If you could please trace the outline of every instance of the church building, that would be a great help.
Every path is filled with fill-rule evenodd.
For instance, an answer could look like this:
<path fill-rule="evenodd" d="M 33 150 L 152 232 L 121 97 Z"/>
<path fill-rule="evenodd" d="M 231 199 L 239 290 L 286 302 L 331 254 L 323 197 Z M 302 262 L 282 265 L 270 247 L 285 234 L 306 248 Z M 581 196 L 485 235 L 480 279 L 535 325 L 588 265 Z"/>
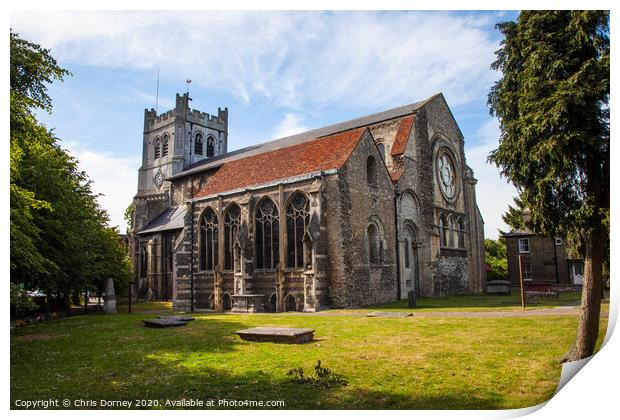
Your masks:
<path fill-rule="evenodd" d="M 413 290 L 417 296 L 440 296 L 463 293 L 483 293 L 486 283 L 483 221 L 476 203 L 474 171 L 466 164 L 463 136 L 442 94 L 436 94 L 426 100 L 234 151 L 228 151 L 228 109 L 219 109 L 215 116 L 189 108 L 189 96 L 177 95 L 175 109 L 159 115 L 155 110 L 145 110 L 142 162 L 129 233 L 129 251 L 134 262 L 137 297 L 150 300 L 171 300 L 176 311 L 207 309 L 243 312 L 274 311 L 316 311 L 329 308 L 357 307 L 403 299 Z"/>

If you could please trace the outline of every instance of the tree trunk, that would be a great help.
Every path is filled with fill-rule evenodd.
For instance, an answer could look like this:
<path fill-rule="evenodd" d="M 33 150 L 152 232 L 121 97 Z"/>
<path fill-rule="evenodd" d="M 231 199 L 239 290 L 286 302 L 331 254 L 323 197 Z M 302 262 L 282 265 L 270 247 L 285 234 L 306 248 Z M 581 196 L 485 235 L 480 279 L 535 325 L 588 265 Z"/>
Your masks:
<path fill-rule="evenodd" d="M 582 296 L 581 311 L 577 334 L 576 341 L 573 347 L 563 358 L 561 363 L 583 359 L 592 355 L 598 338 L 600 316 L 602 285 L 602 268 L 604 248 L 604 235 L 599 227 L 585 239 L 585 256 L 584 279 L 582 289 Z"/>

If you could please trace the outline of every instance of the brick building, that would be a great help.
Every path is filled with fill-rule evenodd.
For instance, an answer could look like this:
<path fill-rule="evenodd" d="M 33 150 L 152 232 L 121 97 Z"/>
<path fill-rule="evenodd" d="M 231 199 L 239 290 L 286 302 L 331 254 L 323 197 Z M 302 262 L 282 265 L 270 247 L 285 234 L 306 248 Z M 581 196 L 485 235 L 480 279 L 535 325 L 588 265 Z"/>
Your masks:
<path fill-rule="evenodd" d="M 188 108 L 188 95 L 177 95 L 175 109 L 158 116 L 154 110 L 145 110 L 143 156 L 130 233 L 130 252 L 136 268 L 137 293 L 141 298 L 173 300 L 174 310 L 205 309 L 247 311 L 306 311 L 367 305 L 405 298 L 412 289 L 420 296 L 483 292 L 485 282 L 483 222 L 476 204 L 474 173 L 465 161 L 463 136 L 442 94 L 437 94 L 427 100 L 235 151 L 228 152 L 228 109 L 219 109 L 217 117 Z"/>
<path fill-rule="evenodd" d="M 578 285 L 582 283 L 583 275 L 583 264 L 582 260 L 568 258 L 563 238 L 552 238 L 538 235 L 527 229 L 515 230 L 503 235 L 506 239 L 508 267 L 508 279 L 513 287 L 520 287 L 520 268 L 523 272 L 524 282 L 533 285 Z M 522 258 L 521 269 L 519 265 L 519 257 Z"/>

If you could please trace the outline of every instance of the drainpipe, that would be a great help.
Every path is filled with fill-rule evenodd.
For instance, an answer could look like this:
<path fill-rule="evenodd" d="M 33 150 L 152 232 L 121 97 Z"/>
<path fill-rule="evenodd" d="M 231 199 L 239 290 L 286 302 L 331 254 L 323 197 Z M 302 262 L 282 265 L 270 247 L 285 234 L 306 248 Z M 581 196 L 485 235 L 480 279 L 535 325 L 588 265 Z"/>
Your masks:
<path fill-rule="evenodd" d="M 395 188 L 394 203 L 394 215 L 396 239 L 395 243 L 396 259 L 396 271 L 397 277 L 396 275 L 398 285 L 397 290 L 397 299 L 400 300 L 402 299 L 401 286 L 400 266 L 399 251 L 399 234 L 398 211 L 398 200 L 399 194 L 398 187 Z"/>

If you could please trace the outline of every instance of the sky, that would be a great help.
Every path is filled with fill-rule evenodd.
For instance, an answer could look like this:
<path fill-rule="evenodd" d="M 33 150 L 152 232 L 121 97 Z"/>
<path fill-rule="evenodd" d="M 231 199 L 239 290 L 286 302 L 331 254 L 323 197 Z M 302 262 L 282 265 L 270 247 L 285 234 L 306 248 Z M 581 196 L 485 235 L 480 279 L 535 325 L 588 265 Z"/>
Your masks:
<path fill-rule="evenodd" d="M 476 173 L 478 205 L 485 222 L 485 237 L 496 239 L 500 230 L 508 229 L 500 217 L 517 193 L 487 160 L 488 153 L 498 146 L 498 121 L 490 116 L 486 102 L 489 89 L 500 76 L 490 68 L 502 37 L 495 27 L 498 22 L 515 19 L 518 13 L 505 11 L 461 12 L 405 11 L 389 12 L 215 12 L 211 11 L 175 12 L 64 12 L 30 11 L 11 13 L 11 28 L 25 38 L 49 49 L 60 65 L 73 73 L 61 83 L 53 83 L 48 90 L 54 106 L 51 114 L 41 113 L 38 118 L 58 135 L 64 147 L 79 160 L 79 167 L 90 175 L 102 207 L 109 212 L 112 225 L 126 231 L 123 215 L 137 189 L 137 171 L 141 163 L 144 108 L 156 107 L 157 76 L 159 68 L 158 112 L 173 108 L 175 94 L 187 91 L 186 79 L 191 79 L 192 107 L 215 115 L 219 106 L 229 108 L 229 151 L 273 139 L 422 100 L 442 91 L 465 137 L 466 160 Z"/>

